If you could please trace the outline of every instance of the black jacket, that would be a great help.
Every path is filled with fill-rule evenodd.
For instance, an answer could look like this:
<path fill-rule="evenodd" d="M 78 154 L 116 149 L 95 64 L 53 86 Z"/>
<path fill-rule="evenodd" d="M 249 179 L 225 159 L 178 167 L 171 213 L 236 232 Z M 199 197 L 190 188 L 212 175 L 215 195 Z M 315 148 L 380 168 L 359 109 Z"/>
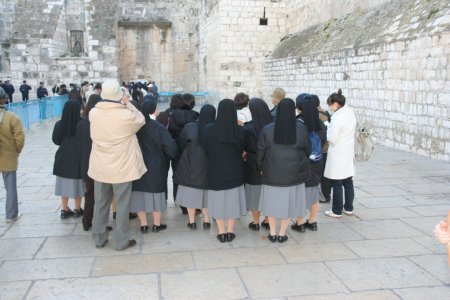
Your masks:
<path fill-rule="evenodd" d="M 19 89 L 22 94 L 24 95 L 28 95 L 30 90 L 32 89 L 31 86 L 30 86 L 26 84 L 22 84 Z"/>
<path fill-rule="evenodd" d="M 306 127 L 299 122 L 296 123 L 296 142 L 292 145 L 275 144 L 274 139 L 275 122 L 264 127 L 258 139 L 257 148 L 257 160 L 258 168 L 262 170 L 262 184 L 273 186 L 287 187 L 303 183 L 309 180 L 311 171 L 310 170 L 309 156 L 311 151 L 311 145 Z"/>
<path fill-rule="evenodd" d="M 137 136 L 147 170 L 148 170 L 139 180 L 133 181 L 132 188 L 133 191 L 139 191 L 151 193 L 160 193 L 165 192 L 169 167 L 169 160 L 175 156 L 177 152 L 177 147 L 175 142 L 171 137 L 166 128 L 154 120 L 151 120 L 137 132 Z"/>
<path fill-rule="evenodd" d="M 77 125 L 76 134 L 77 144 L 79 149 L 80 157 L 80 171 L 83 179 L 86 180 L 90 178 L 87 174 L 89 167 L 89 163 L 90 155 L 92 147 L 92 142 L 90 134 L 90 123 L 87 118 L 83 117 L 81 121 Z"/>
<path fill-rule="evenodd" d="M 79 148 L 77 144 L 78 143 L 76 135 L 66 137 L 61 140 L 59 132 L 60 130 L 61 121 L 57 121 L 55 125 L 53 130 L 52 139 L 54 143 L 59 146 L 58 150 L 56 151 L 53 171 L 53 175 L 65 178 L 74 179 L 81 179 L 80 157 Z"/>
<path fill-rule="evenodd" d="M 311 166 L 311 174 L 310 179 L 305 183 L 306 187 L 312 187 L 316 186 L 320 184 L 322 178 L 323 168 L 323 158 L 321 161 L 317 162 L 313 162 L 309 161 Z M 316 132 L 320 138 L 323 146 L 326 142 L 327 140 L 326 131 L 326 127 L 322 121 L 320 121 L 321 126 L 321 130 L 320 130 Z M 298 116 L 297 118 L 298 122 L 304 123 L 303 122 L 302 117 Z"/>
<path fill-rule="evenodd" d="M 261 185 L 261 171 L 258 169 L 256 157 L 257 143 L 258 136 L 257 135 L 252 121 L 245 124 L 244 128 L 248 133 L 248 146 L 246 159 L 244 163 L 245 165 L 245 183 L 253 185 Z"/>
<path fill-rule="evenodd" d="M 244 160 L 242 157 L 243 152 L 248 150 L 248 144 L 249 140 L 247 131 L 241 127 L 239 127 L 239 144 L 223 143 L 216 141 L 212 133 L 212 124 L 210 124 L 205 127 L 205 132 L 202 141 L 202 145 L 207 155 L 207 167 L 208 189 L 213 190 L 223 190 L 232 189 L 240 186 L 245 183 L 245 171 Z"/>
<path fill-rule="evenodd" d="M 169 127 L 169 131 L 172 137 L 175 139 L 177 138 L 186 124 L 197 120 L 199 116 L 198 112 L 191 110 L 189 110 L 175 109 L 170 116 Z"/>
<path fill-rule="evenodd" d="M 177 140 L 177 144 L 179 149 L 182 153 L 177 166 L 176 171 L 174 174 L 174 180 L 176 184 L 198 189 L 207 189 L 207 159 L 206 154 L 202 146 L 198 144 L 198 122 L 192 122 L 185 125 Z"/>
<path fill-rule="evenodd" d="M 48 92 L 46 88 L 44 87 L 38 87 L 37 90 L 37 97 L 39 98 L 43 98 L 48 96 Z"/>

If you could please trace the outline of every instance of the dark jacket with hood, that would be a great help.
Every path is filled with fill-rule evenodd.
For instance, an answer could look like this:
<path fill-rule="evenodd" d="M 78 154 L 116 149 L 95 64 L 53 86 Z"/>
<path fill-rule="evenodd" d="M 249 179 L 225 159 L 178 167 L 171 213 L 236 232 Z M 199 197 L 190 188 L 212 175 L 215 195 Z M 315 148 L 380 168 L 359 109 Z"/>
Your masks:
<path fill-rule="evenodd" d="M 54 143 L 59 146 L 58 150 L 56 151 L 53 171 L 53 175 L 55 175 L 63 178 L 76 179 L 82 179 L 80 166 L 81 162 L 78 143 L 76 135 L 68 136 L 61 138 L 61 121 L 57 121 L 55 125 L 53 130 L 52 139 Z"/>
<path fill-rule="evenodd" d="M 83 179 L 86 180 L 90 178 L 87 174 L 89 167 L 89 163 L 90 155 L 92 147 L 92 142 L 90 134 L 90 123 L 88 117 L 82 117 L 81 121 L 77 125 L 76 135 L 77 145 L 79 149 L 80 157 L 81 160 L 80 165 L 80 171 Z"/>
<path fill-rule="evenodd" d="M 137 136 L 145 164 L 148 170 L 139 180 L 133 181 L 132 190 L 151 193 L 160 193 L 165 192 L 166 188 L 169 166 L 169 161 L 177 154 L 177 147 L 175 142 L 171 137 L 167 129 L 157 122 L 151 119 L 146 116 L 146 125 L 137 132 Z"/>
<path fill-rule="evenodd" d="M 273 186 L 286 187 L 304 183 L 309 180 L 311 171 L 310 170 L 309 156 L 311 151 L 311 145 L 306 127 L 299 122 L 296 122 L 296 142 L 292 145 L 276 144 L 274 141 L 275 123 L 271 123 L 263 128 L 259 137 L 257 145 L 257 161 L 258 167 L 262 172 L 262 184 Z"/>
<path fill-rule="evenodd" d="M 245 167 L 245 183 L 253 185 L 261 185 L 261 171 L 258 169 L 256 155 L 258 134 L 257 136 L 256 130 L 252 121 L 245 124 L 244 128 L 248 134 L 248 146 L 246 158 L 245 163 L 244 161 Z"/>
<path fill-rule="evenodd" d="M 199 113 L 193 110 L 177 109 L 175 109 L 170 116 L 169 129 L 170 135 L 171 133 L 172 138 L 177 139 L 186 124 L 197 120 L 199 116 Z"/>
<path fill-rule="evenodd" d="M 321 161 L 317 162 L 313 162 L 309 161 L 311 166 L 311 174 L 310 179 L 305 183 L 306 187 L 313 187 L 319 185 L 321 181 L 323 170 L 323 158 Z M 326 132 L 326 127 L 322 121 L 320 121 L 321 127 L 320 131 L 316 131 L 321 140 L 322 145 L 326 144 L 327 139 Z M 299 123 L 304 124 L 300 114 L 297 118 L 297 119 Z"/>
<path fill-rule="evenodd" d="M 177 166 L 174 176 L 174 180 L 177 184 L 198 189 L 207 189 L 207 159 L 206 154 L 202 146 L 198 142 L 198 122 L 190 122 L 192 123 L 187 123 L 178 137 L 177 142 L 179 149 L 182 153 Z"/>

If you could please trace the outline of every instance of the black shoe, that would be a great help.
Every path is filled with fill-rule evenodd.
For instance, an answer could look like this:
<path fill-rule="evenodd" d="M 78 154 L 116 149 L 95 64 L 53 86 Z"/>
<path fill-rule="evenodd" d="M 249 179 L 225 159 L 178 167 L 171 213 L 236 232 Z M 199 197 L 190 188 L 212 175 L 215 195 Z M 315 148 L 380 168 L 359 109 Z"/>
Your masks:
<path fill-rule="evenodd" d="M 277 236 L 275 235 L 273 236 L 269 234 L 268 237 L 269 241 L 273 242 L 273 243 L 277 241 Z"/>
<path fill-rule="evenodd" d="M 164 230 L 168 227 L 167 226 L 166 224 L 160 224 L 159 226 L 155 225 L 153 225 L 152 230 L 152 232 L 158 232 L 162 230 Z"/>
<path fill-rule="evenodd" d="M 188 223 L 187 226 L 189 228 L 192 230 L 197 230 L 197 227 L 195 222 L 193 223 Z"/>
<path fill-rule="evenodd" d="M 129 240 L 128 245 L 125 247 L 121 249 L 115 249 L 119 251 L 125 250 L 132 247 L 136 246 L 137 244 L 136 240 L 132 239 L 133 240 Z"/>
<path fill-rule="evenodd" d="M 129 213 L 129 220 L 131 220 L 137 218 L 137 213 Z"/>
<path fill-rule="evenodd" d="M 149 228 L 146 224 L 145 226 L 141 226 L 140 229 L 142 233 L 148 233 L 148 230 Z"/>
<path fill-rule="evenodd" d="M 109 226 L 108 227 L 107 225 L 106 230 L 109 232 L 113 230 L 113 227 Z"/>
<path fill-rule="evenodd" d="M 83 227 L 84 231 L 89 231 L 89 230 L 92 226 L 92 224 L 84 224 L 83 222 Z"/>
<path fill-rule="evenodd" d="M 323 199 L 319 200 L 320 203 L 329 203 L 331 200 L 331 198 L 325 198 L 325 200 L 321 200 Z"/>
<path fill-rule="evenodd" d="M 187 208 L 183 206 L 180 206 L 181 210 L 183 215 L 187 215 L 188 213 Z"/>
<path fill-rule="evenodd" d="M 264 221 L 262 222 L 261 223 L 261 227 L 265 228 L 266 230 L 270 230 L 270 226 L 268 222 L 267 223 Z"/>
<path fill-rule="evenodd" d="M 255 231 L 259 231 L 260 227 L 260 226 L 259 224 L 255 224 L 252 222 L 250 223 L 249 224 L 249 228 Z"/>
<path fill-rule="evenodd" d="M 305 228 L 307 228 L 313 231 L 317 231 L 317 222 L 310 223 L 307 221 L 308 222 L 304 223 Z"/>
<path fill-rule="evenodd" d="M 61 210 L 60 217 L 61 219 L 65 219 L 73 216 L 73 211 L 69 208 L 66 210 Z"/>
<path fill-rule="evenodd" d="M 278 236 L 278 241 L 279 243 L 283 243 L 287 241 L 288 240 L 288 236 L 286 235 L 282 236 Z"/>
<path fill-rule="evenodd" d="M 73 216 L 74 218 L 78 218 L 82 216 L 83 216 L 84 212 L 84 211 L 81 207 L 79 210 L 75 209 L 73 211 Z"/>
<path fill-rule="evenodd" d="M 103 244 L 99 245 L 96 245 L 96 248 L 101 249 L 99 248 L 104 248 L 105 246 L 108 242 L 108 240 L 106 240 Z"/>
<path fill-rule="evenodd" d="M 226 234 L 226 238 L 227 242 L 232 242 L 235 238 L 235 234 L 230 232 Z"/>
<path fill-rule="evenodd" d="M 205 230 L 209 230 L 211 227 L 211 223 L 209 222 L 204 222 L 203 225 L 203 229 Z"/>
<path fill-rule="evenodd" d="M 221 234 L 219 234 L 218 233 L 217 238 L 221 243 L 225 243 L 227 240 L 227 234 L 225 233 Z"/>
<path fill-rule="evenodd" d="M 116 220 L 116 212 L 113 212 L 113 220 Z"/>
<path fill-rule="evenodd" d="M 304 233 L 305 231 L 305 223 L 298 225 L 300 224 L 294 223 L 296 224 L 291 225 L 291 229 L 299 232 Z"/>

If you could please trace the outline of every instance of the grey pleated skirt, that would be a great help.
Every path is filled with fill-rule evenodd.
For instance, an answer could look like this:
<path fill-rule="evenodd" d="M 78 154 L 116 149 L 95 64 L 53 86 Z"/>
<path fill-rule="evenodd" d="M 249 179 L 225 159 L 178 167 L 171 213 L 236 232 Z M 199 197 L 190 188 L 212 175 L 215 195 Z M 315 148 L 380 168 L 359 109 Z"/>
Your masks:
<path fill-rule="evenodd" d="M 167 205 L 165 198 L 165 192 L 159 193 L 152 193 L 137 191 L 133 191 L 131 195 L 130 208 L 130 212 L 136 212 L 140 211 L 151 212 L 160 212 L 166 209 Z"/>
<path fill-rule="evenodd" d="M 319 202 L 320 196 L 320 185 L 316 185 L 318 186 L 310 187 L 306 187 L 305 190 L 306 205 L 306 209 L 310 209 L 311 205 L 315 203 Z"/>
<path fill-rule="evenodd" d="M 279 187 L 264 185 L 262 185 L 261 197 L 259 207 L 261 214 L 267 216 L 274 217 L 278 219 L 296 218 L 299 216 L 304 216 L 306 212 L 305 183 L 288 187 Z"/>
<path fill-rule="evenodd" d="M 228 219 L 235 219 L 241 216 L 246 214 L 246 207 L 245 192 L 244 185 L 231 189 L 216 191 L 212 190 L 208 190 L 208 211 L 210 216 L 215 219 L 219 219 L 223 220 Z"/>
<path fill-rule="evenodd" d="M 188 187 L 179 184 L 178 188 L 177 195 L 175 203 L 178 205 L 183 206 L 187 208 L 195 208 L 199 209 L 208 207 L 208 191 L 206 190 L 199 189 Z"/>
<path fill-rule="evenodd" d="M 259 209 L 259 205 L 261 193 L 262 186 L 261 185 L 257 185 L 245 184 L 245 193 L 247 210 L 254 211 L 258 211 Z"/>
<path fill-rule="evenodd" d="M 58 196 L 72 198 L 83 197 L 85 192 L 83 181 L 82 179 L 73 179 L 56 176 L 55 191 L 55 195 Z"/>

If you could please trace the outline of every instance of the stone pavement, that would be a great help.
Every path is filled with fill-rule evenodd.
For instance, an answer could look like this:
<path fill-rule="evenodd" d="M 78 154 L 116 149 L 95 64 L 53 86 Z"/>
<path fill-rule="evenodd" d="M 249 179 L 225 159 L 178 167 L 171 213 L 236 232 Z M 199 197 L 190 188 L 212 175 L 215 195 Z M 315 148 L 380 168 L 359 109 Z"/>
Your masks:
<path fill-rule="evenodd" d="M 54 196 L 54 178 L 52 170 L 55 147 L 51 141 L 53 123 L 34 127 L 28 134 L 18 173 L 21 219 L 10 225 L 3 222 L 5 190 L 0 189 L 0 299 L 270 299 L 448 299 L 450 292 L 450 273 L 444 247 L 436 242 L 432 233 L 434 225 L 444 218 L 450 206 L 450 164 L 378 146 L 371 160 L 357 166 L 355 212 L 353 217 L 344 216 L 341 220 L 330 219 L 320 213 L 317 232 L 298 233 L 288 230 L 289 240 L 284 244 L 272 244 L 266 239 L 267 231 L 253 232 L 247 228 L 249 217 L 242 218 L 236 229 L 237 239 L 231 243 L 221 244 L 216 239 L 216 225 L 209 231 L 198 230 L 194 233 L 186 227 L 187 219 L 175 208 L 172 199 L 162 221 L 169 225 L 165 232 L 141 234 L 137 219 L 130 222 L 133 237 L 139 242 L 137 247 L 121 252 L 114 251 L 110 243 L 103 249 L 96 249 L 89 233 L 83 231 L 80 219 L 59 220 L 59 198 Z M 321 212 L 329 206 L 322 205 Z"/>

